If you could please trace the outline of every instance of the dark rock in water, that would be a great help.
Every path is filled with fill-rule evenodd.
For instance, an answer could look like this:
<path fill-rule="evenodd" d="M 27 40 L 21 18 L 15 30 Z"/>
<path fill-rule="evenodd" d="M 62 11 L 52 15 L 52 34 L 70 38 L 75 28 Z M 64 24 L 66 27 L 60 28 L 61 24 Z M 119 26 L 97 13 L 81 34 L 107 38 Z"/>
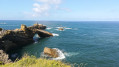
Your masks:
<path fill-rule="evenodd" d="M 2 31 L 2 28 L 0 28 L 0 31 Z"/>
<path fill-rule="evenodd" d="M 48 55 L 49 56 L 54 58 L 58 57 L 58 53 L 57 53 L 56 49 L 53 49 L 46 47 L 44 49 L 44 54 Z"/>
<path fill-rule="evenodd" d="M 9 52 L 13 50 L 17 49 L 26 45 L 34 42 L 33 38 L 35 34 L 38 34 L 41 38 L 53 36 L 52 33 L 50 33 L 46 31 L 42 30 L 46 28 L 46 26 L 39 24 L 34 24 L 33 26 L 27 27 L 27 26 L 22 24 L 20 29 L 10 30 L 6 30 L 0 31 L 0 49 L 5 50 L 3 51 Z"/>
<path fill-rule="evenodd" d="M 5 52 L 4 54 L 3 50 L 0 50 L 0 64 L 4 64 L 12 62 L 11 61 L 9 58 L 9 57 Z"/>

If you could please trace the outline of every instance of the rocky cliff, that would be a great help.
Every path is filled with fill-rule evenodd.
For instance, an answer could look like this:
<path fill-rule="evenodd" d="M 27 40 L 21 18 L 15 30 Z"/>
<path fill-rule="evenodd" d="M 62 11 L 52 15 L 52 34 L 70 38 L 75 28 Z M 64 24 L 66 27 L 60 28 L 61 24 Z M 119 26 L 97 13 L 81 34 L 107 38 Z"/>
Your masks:
<path fill-rule="evenodd" d="M 5 50 L 3 51 L 8 52 L 19 48 L 34 42 L 33 38 L 35 34 L 38 34 L 40 38 L 41 37 L 44 38 L 44 37 L 48 37 L 53 36 L 52 33 L 50 33 L 46 31 L 43 30 L 47 27 L 41 24 L 34 24 L 33 26 L 27 27 L 27 26 L 22 24 L 20 29 L 10 30 L 4 30 L 0 29 L 0 49 Z"/>

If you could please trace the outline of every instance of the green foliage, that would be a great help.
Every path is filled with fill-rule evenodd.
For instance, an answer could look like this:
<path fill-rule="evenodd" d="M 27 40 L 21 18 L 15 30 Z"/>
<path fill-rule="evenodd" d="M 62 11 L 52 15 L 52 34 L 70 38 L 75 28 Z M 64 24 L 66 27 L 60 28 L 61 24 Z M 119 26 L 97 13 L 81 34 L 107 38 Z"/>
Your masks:
<path fill-rule="evenodd" d="M 0 60 L 0 64 L 3 64 L 2 60 L 1 62 Z"/>
<path fill-rule="evenodd" d="M 72 67 L 70 65 L 60 62 L 62 61 L 51 60 L 39 58 L 37 59 L 36 57 L 32 56 L 24 56 L 23 58 L 13 63 L 5 64 L 6 65 L 1 65 L 0 67 Z"/>

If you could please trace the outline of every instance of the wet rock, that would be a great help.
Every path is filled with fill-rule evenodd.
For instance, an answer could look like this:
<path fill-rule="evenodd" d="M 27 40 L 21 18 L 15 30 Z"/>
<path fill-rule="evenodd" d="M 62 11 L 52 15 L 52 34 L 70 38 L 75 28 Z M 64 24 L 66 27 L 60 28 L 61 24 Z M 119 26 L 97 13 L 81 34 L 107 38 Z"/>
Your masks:
<path fill-rule="evenodd" d="M 63 31 L 64 29 L 65 28 L 60 28 L 57 30 L 59 30 Z"/>
<path fill-rule="evenodd" d="M 0 28 L 0 31 L 2 31 L 2 28 Z"/>
<path fill-rule="evenodd" d="M 44 49 L 44 54 L 48 55 L 49 56 L 54 58 L 58 57 L 58 53 L 57 53 L 56 49 L 53 49 L 46 47 Z"/>

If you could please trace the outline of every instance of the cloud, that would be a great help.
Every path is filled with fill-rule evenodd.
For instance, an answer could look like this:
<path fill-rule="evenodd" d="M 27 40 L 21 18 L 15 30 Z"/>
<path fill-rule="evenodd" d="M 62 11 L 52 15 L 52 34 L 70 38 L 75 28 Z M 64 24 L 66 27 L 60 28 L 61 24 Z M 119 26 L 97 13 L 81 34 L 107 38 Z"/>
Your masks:
<path fill-rule="evenodd" d="M 33 4 L 33 8 L 34 6 L 33 10 L 32 8 L 33 12 L 32 16 L 35 17 L 48 16 L 50 15 L 49 12 L 51 9 L 64 10 L 70 12 L 68 11 L 72 11 L 70 9 L 66 8 L 61 8 L 59 7 L 62 2 L 62 0 L 36 0 L 36 3 Z"/>
<path fill-rule="evenodd" d="M 36 0 L 43 3 L 52 4 L 57 4 L 55 5 L 61 4 L 62 1 L 60 0 Z"/>
<path fill-rule="evenodd" d="M 47 13 L 49 11 L 50 7 L 48 4 L 43 4 L 41 5 L 37 3 L 34 3 L 33 6 L 34 6 L 33 10 L 34 12 L 33 16 L 35 17 L 40 16 L 44 14 L 44 15 L 48 16 Z"/>

